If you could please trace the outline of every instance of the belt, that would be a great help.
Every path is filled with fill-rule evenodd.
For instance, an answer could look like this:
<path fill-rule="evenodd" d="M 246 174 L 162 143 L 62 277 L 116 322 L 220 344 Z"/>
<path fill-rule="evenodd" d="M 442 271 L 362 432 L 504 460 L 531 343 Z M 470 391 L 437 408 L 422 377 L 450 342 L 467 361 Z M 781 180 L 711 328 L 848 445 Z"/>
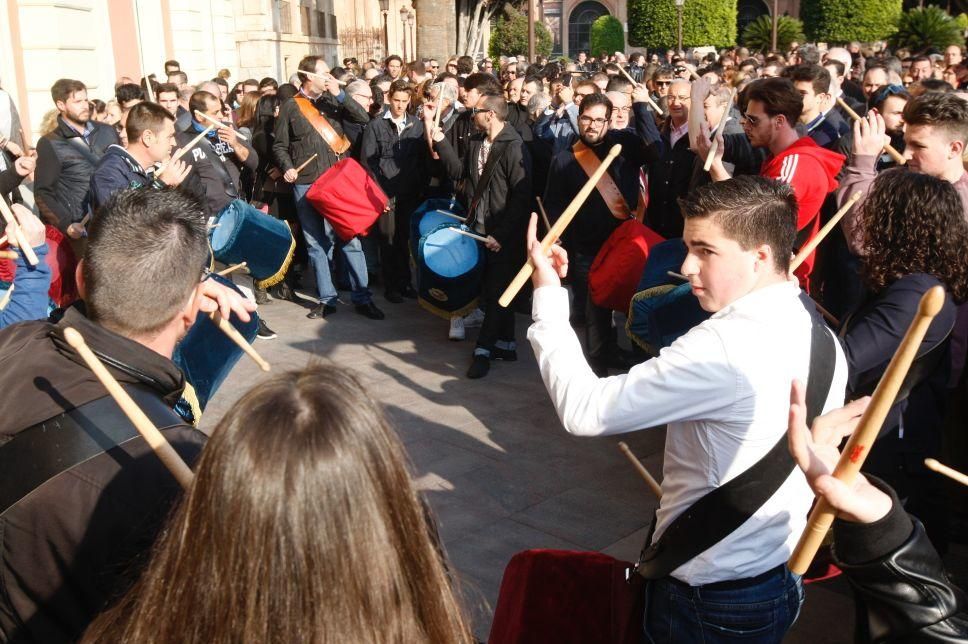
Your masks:
<path fill-rule="evenodd" d="M 733 580 L 727 580 L 696 586 L 692 586 L 671 576 L 665 578 L 674 585 L 684 589 L 695 589 L 720 591 L 735 590 L 739 590 L 755 586 L 784 571 L 786 564 L 784 563 L 756 576 L 752 577 Z"/>

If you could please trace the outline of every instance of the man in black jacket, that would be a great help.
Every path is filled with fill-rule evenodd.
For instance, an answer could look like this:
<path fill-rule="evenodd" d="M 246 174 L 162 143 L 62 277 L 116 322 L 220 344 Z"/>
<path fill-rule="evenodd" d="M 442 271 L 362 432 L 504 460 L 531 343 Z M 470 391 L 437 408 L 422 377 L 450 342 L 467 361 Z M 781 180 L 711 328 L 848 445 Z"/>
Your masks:
<path fill-rule="evenodd" d="M 615 143 L 622 144 L 621 154 L 606 170 L 621 194 L 624 204 L 615 204 L 629 214 L 636 212 L 640 194 L 640 167 L 657 159 L 660 150 L 658 129 L 644 102 L 633 102 L 634 128 L 617 131 L 609 129 L 612 105 L 604 94 L 591 94 L 582 100 L 578 118 L 579 140 L 572 149 L 563 150 L 552 159 L 544 200 L 549 219 L 554 222 L 590 177 L 576 157 L 575 150 L 589 148 L 600 163 Z M 571 257 L 571 282 L 574 296 L 573 313 L 584 313 L 586 324 L 586 350 L 590 365 L 597 374 L 604 376 L 610 363 L 621 367 L 610 310 L 596 305 L 591 300 L 587 287 L 588 274 L 595 257 L 607 239 L 622 222 L 612 211 L 598 190 L 593 190 L 566 231 L 564 241 Z"/>
<path fill-rule="evenodd" d="M 449 175 L 456 182 L 463 180 L 460 198 L 468 210 L 467 224 L 478 234 L 486 236 L 486 262 L 483 291 L 485 315 L 470 368 L 467 373 L 468 378 L 482 378 L 489 372 L 491 358 L 512 361 L 517 360 L 513 308 L 500 306 L 498 299 L 525 260 L 524 237 L 531 198 L 530 169 L 526 161 L 522 139 L 507 121 L 507 103 L 501 95 L 483 95 L 470 111 L 478 129 L 484 135 L 472 138 L 469 151 L 461 159 L 441 131 L 432 133 L 435 148 Z M 432 127 L 434 105 L 425 104 L 424 117 L 427 128 Z M 483 177 L 486 185 L 479 185 Z"/>
<path fill-rule="evenodd" d="M 329 67 L 320 56 L 310 55 L 300 61 L 298 71 L 313 73 L 315 76 L 301 75 L 302 85 L 297 96 L 282 103 L 276 122 L 273 153 L 286 182 L 293 184 L 298 216 L 316 278 L 319 302 L 306 317 L 313 319 L 323 318 L 336 312 L 338 296 L 331 274 L 329 262 L 335 247 L 342 253 L 352 289 L 351 298 L 357 312 L 371 319 L 384 319 L 384 313 L 374 305 L 368 285 L 368 272 L 360 240 L 357 236 L 348 241 L 337 240 L 331 224 L 322 217 L 306 199 L 306 195 L 313 183 L 339 160 L 339 156 L 300 109 L 306 105 L 324 118 L 336 137 L 343 135 L 339 118 L 339 106 L 349 100 L 329 73 Z M 296 168 L 305 163 L 297 173 Z"/>
<path fill-rule="evenodd" d="M 117 133 L 112 127 L 92 120 L 85 84 L 77 80 L 60 79 L 51 87 L 51 95 L 58 112 L 57 127 L 38 141 L 37 150 L 38 157 L 35 175 L 35 191 L 40 210 L 74 241 L 84 236 L 84 226 L 80 223 L 89 212 L 89 184 L 96 165 L 109 146 L 121 143 Z"/>
<path fill-rule="evenodd" d="M 208 260 L 205 217 L 202 203 L 177 190 L 144 188 L 119 192 L 92 221 L 87 255 L 80 264 L 78 286 L 85 304 L 68 309 L 59 323 L 25 322 L 0 331 L 0 357 L 8 367 L 0 377 L 4 395 L 0 403 L 0 580 L 0 641 L 46 644 L 76 642 L 92 619 L 111 601 L 124 593 L 137 576 L 170 508 L 181 491 L 176 481 L 123 415 L 87 365 L 64 340 L 64 329 L 72 326 L 149 415 L 178 453 L 191 464 L 206 440 L 202 433 L 182 422 L 171 409 L 186 386 L 182 373 L 170 360 L 176 343 L 192 325 L 199 310 L 233 312 L 247 320 L 253 307 L 233 292 L 209 280 L 200 283 L 201 268 Z"/>
<path fill-rule="evenodd" d="M 389 93 L 389 109 L 382 117 L 374 119 L 364 130 L 360 150 L 361 163 L 376 177 L 387 196 L 391 198 L 393 210 L 385 216 L 393 216 L 394 223 L 392 239 L 381 239 L 381 262 L 383 270 L 386 299 L 392 303 L 401 303 L 404 296 L 414 298 L 418 295 L 411 284 L 409 251 L 410 217 L 419 205 L 429 179 L 429 154 L 425 139 L 424 124 L 408 112 L 413 90 L 406 80 L 398 80 L 391 85 Z"/>
<path fill-rule="evenodd" d="M 684 222 L 677 199 L 688 193 L 696 159 L 695 153 L 691 150 L 688 130 L 691 93 L 691 83 L 687 80 L 678 78 L 673 80 L 668 90 L 667 99 L 668 118 L 661 129 L 661 155 L 648 165 L 649 191 L 649 200 L 645 223 L 666 239 L 682 237 Z M 636 102 L 646 102 L 648 89 L 640 85 L 633 90 L 633 97 Z"/>

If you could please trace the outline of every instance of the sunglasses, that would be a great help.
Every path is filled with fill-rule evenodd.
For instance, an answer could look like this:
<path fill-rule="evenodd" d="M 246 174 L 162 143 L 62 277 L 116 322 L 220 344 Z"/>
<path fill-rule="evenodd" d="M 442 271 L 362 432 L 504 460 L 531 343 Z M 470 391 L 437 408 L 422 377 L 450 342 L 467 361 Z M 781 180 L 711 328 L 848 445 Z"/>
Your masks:
<path fill-rule="evenodd" d="M 482 113 L 492 112 L 492 110 L 486 108 L 482 108 L 474 107 L 475 108 L 471 108 L 471 112 L 472 116 Z"/>
<path fill-rule="evenodd" d="M 753 126 L 756 126 L 759 121 L 762 117 L 753 116 L 747 113 L 743 113 L 742 118 L 747 121 Z"/>
<path fill-rule="evenodd" d="M 671 85 L 671 81 L 655 81 L 656 86 L 667 86 Z"/>

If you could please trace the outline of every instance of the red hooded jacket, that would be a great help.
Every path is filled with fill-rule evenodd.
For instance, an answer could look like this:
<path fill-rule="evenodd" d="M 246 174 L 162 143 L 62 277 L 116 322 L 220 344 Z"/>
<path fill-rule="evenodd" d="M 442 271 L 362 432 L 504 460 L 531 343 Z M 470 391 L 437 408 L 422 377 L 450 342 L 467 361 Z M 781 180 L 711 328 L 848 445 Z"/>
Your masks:
<path fill-rule="evenodd" d="M 798 247 L 819 232 L 820 222 L 819 214 L 826 197 L 839 186 L 836 178 L 847 157 L 819 146 L 809 137 L 803 136 L 776 156 L 766 160 L 761 169 L 761 175 L 781 181 L 790 185 L 795 193 L 799 209 L 797 228 Z M 814 251 L 795 272 L 800 281 L 801 288 L 809 291 L 809 278 L 815 259 Z"/>

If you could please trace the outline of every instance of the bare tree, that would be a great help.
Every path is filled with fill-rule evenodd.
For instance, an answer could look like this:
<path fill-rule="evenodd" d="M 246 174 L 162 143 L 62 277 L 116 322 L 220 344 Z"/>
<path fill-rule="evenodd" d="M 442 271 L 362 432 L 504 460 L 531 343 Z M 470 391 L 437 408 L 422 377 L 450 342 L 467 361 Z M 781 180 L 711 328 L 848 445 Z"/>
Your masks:
<path fill-rule="evenodd" d="M 458 18 L 458 32 L 457 47 L 458 55 L 467 55 L 474 56 L 481 50 L 484 34 L 490 27 L 491 20 L 508 5 L 518 5 L 523 4 L 522 0 L 457 0 Z"/>

